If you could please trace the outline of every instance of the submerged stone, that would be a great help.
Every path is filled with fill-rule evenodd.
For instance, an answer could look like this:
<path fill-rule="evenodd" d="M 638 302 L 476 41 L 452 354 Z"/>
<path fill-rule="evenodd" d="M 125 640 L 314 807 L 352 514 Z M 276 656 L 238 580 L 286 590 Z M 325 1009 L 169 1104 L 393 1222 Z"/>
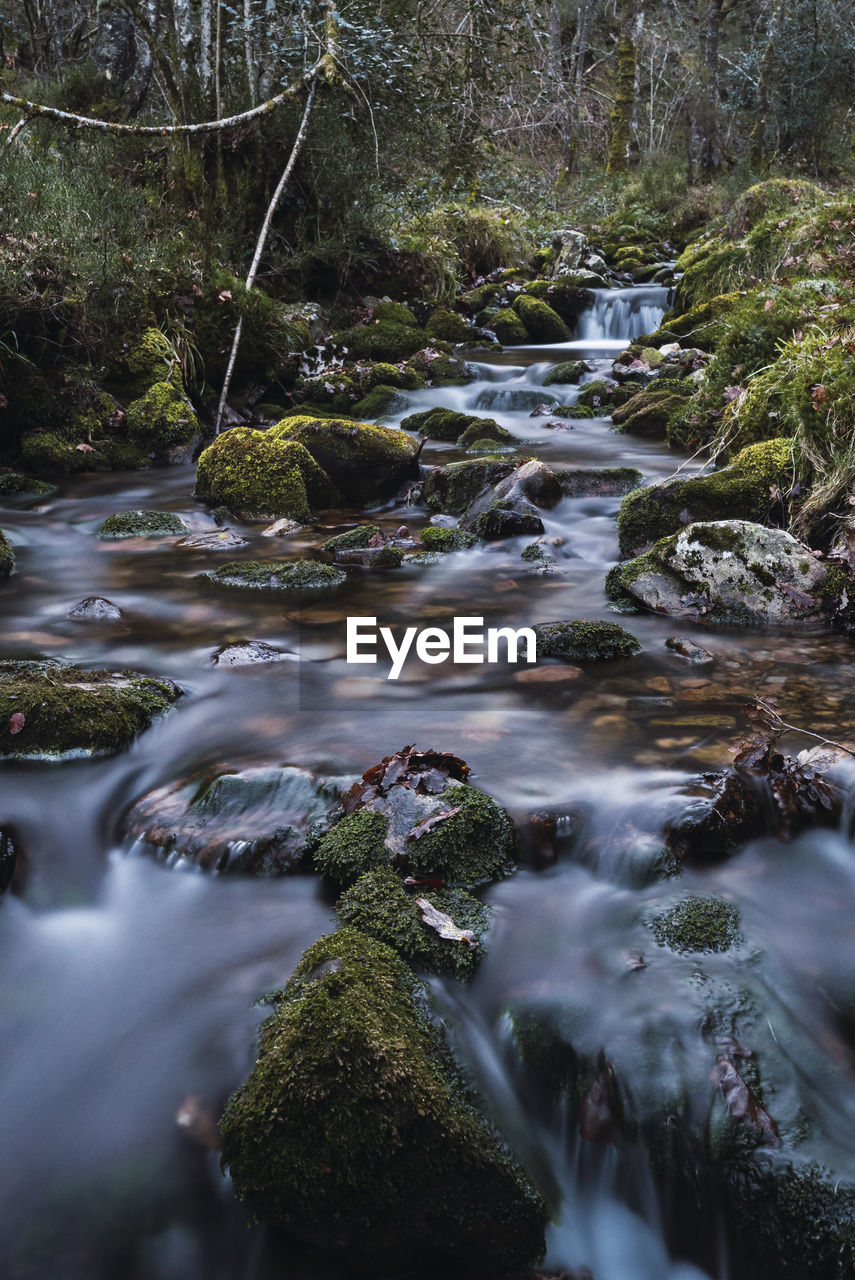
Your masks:
<path fill-rule="evenodd" d="M 342 585 L 346 580 L 346 573 L 342 570 L 318 561 L 302 560 L 291 561 L 259 560 L 233 561 L 201 575 L 218 585 L 235 588 L 294 590 L 313 590 L 334 588 Z"/>
<path fill-rule="evenodd" d="M 78 667 L 51 661 L 24 661 L 0 660 L 0 756 L 34 756 L 99 755 L 123 749 L 181 696 L 181 690 L 172 681 L 152 678 L 135 672 L 86 671 Z"/>
<path fill-rule="evenodd" d="M 138 510 L 117 513 L 107 518 L 102 522 L 97 531 L 99 537 L 106 540 L 115 540 L 134 537 L 164 537 L 190 533 L 189 527 L 178 516 L 171 512 L 155 510 Z"/>
<path fill-rule="evenodd" d="M 250 1076 L 229 1101 L 221 1122 L 222 1154 L 237 1193 L 258 1220 L 281 1227 L 304 1241 L 345 1254 L 349 1265 L 401 1267 L 433 1257 L 509 1272 L 526 1270 L 543 1252 L 544 1205 L 520 1168 L 467 1096 L 438 1027 L 431 1020 L 424 991 L 408 967 L 390 947 L 347 927 L 319 941 L 305 953 L 262 1030 L 258 1058 Z"/>
<path fill-rule="evenodd" d="M 263 641 L 252 640 L 225 646 L 217 650 L 212 659 L 212 665 L 220 667 L 239 667 L 286 660 L 293 656 Z"/>

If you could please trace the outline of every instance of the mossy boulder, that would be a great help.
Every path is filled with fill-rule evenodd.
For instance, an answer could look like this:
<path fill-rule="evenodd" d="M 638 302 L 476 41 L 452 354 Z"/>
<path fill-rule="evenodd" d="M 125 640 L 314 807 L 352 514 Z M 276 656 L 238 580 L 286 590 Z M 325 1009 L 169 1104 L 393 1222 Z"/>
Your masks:
<path fill-rule="evenodd" d="M 591 372 L 591 367 L 583 360 L 572 360 L 558 363 L 549 372 L 544 380 L 543 386 L 574 384 L 578 384 L 584 374 Z"/>
<path fill-rule="evenodd" d="M 690 896 L 663 912 L 654 915 L 649 925 L 657 943 L 679 953 L 697 953 L 720 952 L 728 950 L 736 940 L 739 932 L 740 916 L 736 907 L 720 898 L 712 897 Z"/>
<path fill-rule="evenodd" d="M 2 530 L 0 530 L 0 579 L 7 578 L 13 573 L 15 564 L 14 555 L 11 545 Z"/>
<path fill-rule="evenodd" d="M 116 540 L 135 537 L 150 537 L 181 536 L 190 532 L 189 527 L 175 513 L 157 510 L 135 510 L 117 513 L 106 518 L 98 528 L 98 537 L 107 540 Z"/>
<path fill-rule="evenodd" d="M 492 512 L 500 511 L 519 516 L 534 517 L 540 520 L 543 511 L 553 508 L 561 501 L 563 494 L 560 483 L 551 468 L 535 459 L 529 459 L 514 469 L 490 489 L 477 496 L 462 515 L 461 526 L 465 529 L 474 529 L 481 536 L 487 536 L 479 522 L 480 517 Z M 536 529 L 533 523 L 525 528 L 520 528 L 520 532 L 542 532 L 542 525 Z"/>
<path fill-rule="evenodd" d="M 437 406 L 431 409 L 412 414 L 402 420 L 401 427 L 406 430 L 416 432 L 425 437 L 447 442 L 454 442 L 471 427 L 475 427 L 480 435 L 487 435 L 492 428 L 498 429 L 498 424 L 493 420 Z"/>
<path fill-rule="evenodd" d="M 392 301 L 382 301 L 374 305 L 373 312 L 374 321 L 399 325 L 416 329 L 420 328 L 418 320 L 413 313 L 405 304 Z"/>
<path fill-rule="evenodd" d="M 513 449 L 521 443 L 520 439 L 512 433 L 498 424 L 492 418 L 471 424 L 460 436 L 457 441 L 457 447 L 473 451 L 491 453 L 501 449 Z"/>
<path fill-rule="evenodd" d="M 553 344 L 568 341 L 571 336 L 571 331 L 561 317 L 547 303 L 524 294 L 515 299 L 514 309 L 523 323 L 530 338 L 539 343 Z"/>
<path fill-rule="evenodd" d="M 153 385 L 166 381 L 180 385 L 180 368 L 173 349 L 163 333 L 158 329 L 150 326 L 137 337 L 130 338 L 124 345 L 122 352 L 116 357 L 111 368 L 111 382 L 125 401 L 135 400 L 143 396 Z"/>
<path fill-rule="evenodd" d="M 742 450 L 727 467 L 710 475 L 684 480 L 672 480 L 631 492 L 623 499 L 618 516 L 618 535 L 622 555 L 633 555 L 684 526 L 699 521 L 735 519 L 764 523 L 775 510 L 774 491 L 779 485 L 782 491 L 789 487 L 786 477 L 792 472 L 792 441 L 784 439 L 764 442 Z"/>
<path fill-rule="evenodd" d="M 601 621 L 579 620 L 536 624 L 535 629 L 537 658 L 555 658 L 573 662 L 593 662 L 633 657 L 641 651 L 641 646 L 635 636 L 613 622 Z"/>
<path fill-rule="evenodd" d="M 230 562 L 202 575 L 217 585 L 231 588 L 270 589 L 294 591 L 330 589 L 341 586 L 346 580 L 345 572 L 323 562 L 306 560 L 286 561 L 267 560 L 261 561 L 247 560 Z"/>
<path fill-rule="evenodd" d="M 427 384 L 432 386 L 451 385 L 465 385 L 474 379 L 475 371 L 467 362 L 431 346 L 420 351 L 407 362 L 407 369 L 414 374 L 425 379 Z"/>
<path fill-rule="evenodd" d="M 320 544 L 320 550 L 334 554 L 338 552 L 356 549 L 364 549 L 370 546 L 372 539 L 378 538 L 381 532 L 379 526 L 372 524 L 363 524 L 355 527 L 340 534 L 334 535 Z"/>
<path fill-rule="evenodd" d="M 464 980 L 472 975 L 483 952 L 483 940 L 489 926 L 490 912 L 481 902 L 463 890 L 425 890 L 405 887 L 400 877 L 390 867 L 382 866 L 361 876 L 339 899 L 335 912 L 342 924 L 390 945 L 411 967 Z M 443 938 L 436 929 L 426 924 L 416 900 L 421 897 L 437 910 L 449 916 L 458 929 L 467 931 L 473 936 L 469 939 Z"/>
<path fill-rule="evenodd" d="M 542 279 L 527 283 L 524 290 L 524 295 L 545 303 L 572 329 L 582 313 L 593 305 L 594 295 L 590 289 L 580 288 L 565 280 L 548 280 Z"/>
<path fill-rule="evenodd" d="M 639 486 L 642 480 L 642 473 L 636 469 L 627 467 L 609 468 L 578 468 L 557 466 L 553 468 L 565 496 L 574 497 L 598 496 L 605 497 L 622 496 Z"/>
<path fill-rule="evenodd" d="M 293 418 L 284 420 L 271 429 L 269 434 L 273 440 L 298 443 L 308 452 L 334 485 L 348 501 L 360 504 L 392 496 L 407 479 L 416 477 L 418 470 L 416 461 L 418 446 L 404 431 L 345 419 L 314 420 L 309 418 Z"/>
<path fill-rule="evenodd" d="M 121 750 L 173 704 L 182 692 L 170 681 L 151 678 L 134 672 L 85 671 L 78 667 L 51 661 L 0 661 L 0 756 L 38 756 L 99 755 Z"/>
<path fill-rule="evenodd" d="M 541 517 L 533 512 L 524 512 L 498 507 L 482 512 L 475 518 L 473 528 L 478 537 L 488 541 L 495 541 L 522 536 L 534 535 L 543 533 L 545 528 Z"/>
<path fill-rule="evenodd" d="M 55 486 L 48 483 L 20 473 L 8 471 L 10 472 L 0 472 L 0 496 L 35 495 L 43 496 L 55 492 Z"/>
<path fill-rule="evenodd" d="M 509 307 L 493 309 L 478 314 L 478 321 L 481 327 L 494 333 L 498 341 L 504 346 L 522 345 L 532 340 L 522 319 L 515 310 Z"/>
<path fill-rule="evenodd" d="M 427 471 L 422 481 L 422 495 L 427 506 L 433 511 L 458 515 L 463 513 L 482 492 L 510 474 L 514 469 L 514 463 L 497 458 L 488 457 L 453 463 Z"/>
<path fill-rule="evenodd" d="M 378 383 L 361 399 L 353 407 L 353 412 L 357 419 L 364 420 L 376 420 L 394 411 L 395 408 L 406 404 L 406 399 L 397 388 Z"/>
<path fill-rule="evenodd" d="M 687 339 L 695 346 L 707 351 L 715 349 L 727 329 L 727 322 L 743 296 L 741 292 L 736 291 L 717 295 L 681 314 L 671 313 L 664 319 L 660 328 L 645 338 L 653 347 Z"/>
<path fill-rule="evenodd" d="M 149 456 L 158 460 L 185 460 L 201 430 L 197 416 L 184 392 L 172 382 L 162 381 L 153 384 L 142 397 L 129 404 L 127 411 L 127 432 L 129 441 Z"/>
<path fill-rule="evenodd" d="M 319 941 L 305 953 L 262 1029 L 258 1057 L 250 1076 L 229 1101 L 221 1121 L 222 1155 L 237 1193 L 258 1220 L 283 1228 L 304 1241 L 345 1254 L 348 1265 L 377 1266 L 423 1264 L 426 1257 L 512 1272 L 526 1270 L 543 1252 L 544 1207 L 528 1180 L 468 1098 L 436 1024 L 431 1020 L 423 988 L 392 947 L 347 927 Z"/>
<path fill-rule="evenodd" d="M 612 421 L 615 427 L 623 433 L 649 438 L 665 439 L 669 422 L 674 414 L 682 411 L 691 392 L 684 394 L 670 381 L 665 387 L 652 387 L 639 392 L 612 413 Z"/>
<path fill-rule="evenodd" d="M 395 363 L 413 356 L 425 346 L 427 336 L 409 312 L 410 321 L 378 319 L 370 325 L 359 325 L 333 335 L 331 340 L 335 346 L 345 351 L 349 358 L 357 360 L 371 360 Z"/>
<path fill-rule="evenodd" d="M 458 314 L 445 308 L 438 308 L 428 319 L 425 330 L 429 337 L 446 341 L 452 343 L 465 343 L 473 341 L 474 335 L 472 327 Z"/>
<path fill-rule="evenodd" d="M 477 539 L 474 534 L 458 529 L 435 526 L 429 526 L 421 532 L 421 543 L 426 550 L 431 551 L 447 552 L 470 548 L 476 544 Z"/>
<path fill-rule="evenodd" d="M 284 517 L 303 522 L 310 518 L 311 509 L 341 505 L 342 496 L 308 451 L 297 441 L 279 438 L 271 433 L 240 427 L 223 433 L 200 455 L 196 477 L 196 496 L 214 505 L 221 505 L 237 514 L 249 517 L 271 516 Z"/>
<path fill-rule="evenodd" d="M 405 365 L 398 365 L 383 361 L 354 367 L 352 373 L 361 395 L 365 395 L 376 386 L 381 385 L 402 390 L 415 390 L 424 387 L 425 383 L 424 375 Z"/>
<path fill-rule="evenodd" d="M 38 474 L 73 474 L 79 472 L 110 469 L 108 459 L 101 451 L 88 446 L 84 449 L 79 448 L 80 443 L 53 432 L 40 432 L 23 436 L 20 442 L 20 453 L 24 466 Z"/>

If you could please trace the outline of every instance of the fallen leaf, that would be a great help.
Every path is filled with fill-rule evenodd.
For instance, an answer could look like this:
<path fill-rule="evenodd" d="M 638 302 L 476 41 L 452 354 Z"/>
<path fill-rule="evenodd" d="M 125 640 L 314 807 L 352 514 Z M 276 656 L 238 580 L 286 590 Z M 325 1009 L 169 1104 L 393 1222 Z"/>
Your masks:
<path fill-rule="evenodd" d="M 444 810 L 439 813 L 426 818 L 411 829 L 407 836 L 407 841 L 415 841 L 431 831 L 438 825 L 460 811 L 460 805 L 450 809 Z"/>
<path fill-rule="evenodd" d="M 764 311 L 767 312 L 771 310 L 774 306 L 774 300 L 770 299 L 765 302 L 764 307 Z"/>
<path fill-rule="evenodd" d="M 85 442 L 81 442 L 76 446 L 76 450 L 83 453 L 94 452 L 94 447 Z"/>
<path fill-rule="evenodd" d="M 420 909 L 423 922 L 438 933 L 445 940 L 464 942 L 472 949 L 478 948 L 478 942 L 471 930 L 461 929 L 455 925 L 451 917 L 437 909 L 426 898 L 416 898 L 416 904 Z"/>
<path fill-rule="evenodd" d="M 9 731 L 11 735 L 15 735 L 21 732 L 25 725 L 25 714 L 19 711 L 13 713 L 10 718 L 9 725 Z"/>
<path fill-rule="evenodd" d="M 775 1122 L 764 1109 L 737 1070 L 732 1060 L 726 1054 L 719 1054 L 710 1078 L 718 1087 L 732 1115 L 760 1137 L 765 1146 L 780 1147 L 780 1140 Z"/>
<path fill-rule="evenodd" d="M 223 302 L 232 301 L 233 299 L 232 291 L 224 289 L 218 295 L 219 301 Z"/>

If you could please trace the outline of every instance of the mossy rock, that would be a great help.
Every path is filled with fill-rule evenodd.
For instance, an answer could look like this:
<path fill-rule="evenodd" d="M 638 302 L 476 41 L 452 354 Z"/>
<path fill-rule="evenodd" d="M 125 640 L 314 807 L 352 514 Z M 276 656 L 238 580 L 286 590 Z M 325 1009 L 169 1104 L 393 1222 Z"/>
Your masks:
<path fill-rule="evenodd" d="M 452 385 L 465 385 L 475 378 L 475 370 L 465 361 L 432 347 L 420 351 L 408 361 L 407 367 L 410 372 L 425 379 L 428 384 L 433 386 Z"/>
<path fill-rule="evenodd" d="M 499 448 L 513 448 L 522 443 L 517 436 L 490 419 L 469 425 L 457 440 L 458 447 L 466 449 L 478 450 L 482 452 L 494 452 Z"/>
<path fill-rule="evenodd" d="M 523 321 L 516 311 L 509 307 L 505 307 L 479 314 L 478 319 L 480 326 L 494 333 L 498 341 L 505 346 L 524 345 L 532 340 Z"/>
<path fill-rule="evenodd" d="M 727 217 L 728 230 L 731 236 L 738 238 L 745 235 L 765 219 L 773 215 L 791 215 L 797 210 L 806 212 L 828 200 L 829 193 L 817 185 L 803 179 L 787 178 L 771 178 L 756 184 L 742 192 L 733 203 Z"/>
<path fill-rule="evenodd" d="M 393 949 L 348 927 L 319 941 L 305 953 L 284 990 L 275 996 L 275 1011 L 262 1028 L 258 1057 L 250 1076 L 229 1101 L 221 1121 L 222 1155 L 236 1192 L 256 1218 L 312 1244 L 344 1254 L 348 1264 L 373 1267 L 422 1265 L 427 1257 L 513 1272 L 526 1270 L 543 1252 L 544 1207 L 523 1173 L 466 1096 L 440 1032 L 430 1018 L 423 988 Z"/>
<path fill-rule="evenodd" d="M 35 366 L 24 360 L 8 360 L 4 365 L 3 402 L 0 406 L 0 447 L 14 446 L 23 434 L 28 432 L 41 431 L 61 434 L 70 421 L 71 414 L 68 405 Z"/>
<path fill-rule="evenodd" d="M 0 530 L 0 579 L 9 577 L 14 571 L 15 562 L 14 555 L 11 545 L 2 530 Z"/>
<path fill-rule="evenodd" d="M 431 409 L 412 414 L 402 420 L 401 426 L 404 430 L 413 431 L 425 437 L 447 442 L 454 442 L 470 427 L 480 428 L 479 434 L 486 434 L 491 426 L 498 428 L 498 424 L 493 420 L 437 406 Z"/>
<path fill-rule="evenodd" d="M 353 407 L 353 412 L 357 419 L 364 420 L 375 420 L 381 418 L 394 411 L 396 407 L 406 404 L 406 400 L 397 388 L 378 383 L 360 400 Z"/>
<path fill-rule="evenodd" d="M 645 389 L 639 392 L 623 405 L 612 412 L 612 423 L 620 432 L 650 439 L 665 439 L 670 422 L 673 416 L 684 411 L 688 396 L 675 389 L 670 384 L 666 387 Z"/>
<path fill-rule="evenodd" d="M 340 414 L 349 413 L 359 393 L 357 380 L 342 369 L 329 369 L 324 373 L 317 376 L 297 379 L 297 387 L 305 403 L 294 412 L 309 413 L 315 409 L 320 408 Z M 290 414 L 282 412 L 273 421 L 278 421 Z"/>
<path fill-rule="evenodd" d="M 550 344 L 565 342 L 570 339 L 572 333 L 564 321 L 547 303 L 524 294 L 515 299 L 514 309 L 522 321 L 530 337 L 536 342 Z"/>
<path fill-rule="evenodd" d="M 362 875 L 340 898 L 336 907 L 336 913 L 342 925 L 377 939 L 394 949 L 412 968 L 465 980 L 473 974 L 483 953 L 482 943 L 489 926 L 490 910 L 464 890 L 408 891 L 397 874 L 386 866 Z M 471 931 L 475 942 L 442 938 L 436 930 L 425 923 L 416 900 L 422 896 L 439 911 L 449 916 L 459 929 Z"/>
<path fill-rule="evenodd" d="M 609 411 L 609 407 L 614 405 L 620 388 L 616 382 L 606 379 L 597 379 L 583 385 L 578 396 L 577 404 L 583 405 L 596 411 Z M 632 394 L 639 390 L 641 386 L 634 386 Z"/>
<path fill-rule="evenodd" d="M 371 524 L 357 526 L 343 533 L 332 536 L 320 544 L 320 550 L 334 554 L 341 551 L 368 548 L 372 539 L 378 536 L 381 532 L 379 526 Z"/>
<path fill-rule="evenodd" d="M 472 548 L 478 541 L 474 534 L 462 530 L 437 526 L 429 526 L 421 532 L 421 543 L 426 550 L 433 551 L 448 552 Z"/>
<path fill-rule="evenodd" d="M 517 511 L 500 507 L 496 507 L 479 513 L 474 522 L 474 530 L 479 537 L 487 541 L 494 541 L 509 538 L 544 533 L 544 527 L 542 519 L 534 513 Z"/>
<path fill-rule="evenodd" d="M 574 327 L 580 316 L 584 311 L 593 305 L 594 295 L 590 289 L 577 287 L 563 280 L 534 280 L 525 285 L 524 295 L 545 303 L 570 327 Z"/>
<path fill-rule="evenodd" d="M 129 440 L 149 456 L 158 459 L 167 459 L 177 453 L 185 452 L 200 433 L 200 424 L 192 407 L 182 390 L 171 382 L 154 383 L 143 396 L 129 404 L 127 411 L 127 432 Z"/>
<path fill-rule="evenodd" d="M 681 954 L 719 952 L 727 951 L 739 937 L 740 916 L 737 908 L 721 899 L 713 897 L 692 896 L 684 899 L 673 907 L 652 917 L 650 926 L 657 943 Z"/>
<path fill-rule="evenodd" d="M 25 436 L 20 441 L 20 452 L 23 463 L 28 469 L 41 474 L 73 474 L 78 472 L 109 469 L 109 462 L 105 455 L 96 449 L 79 449 L 76 443 L 64 436 L 49 431 Z"/>
<path fill-rule="evenodd" d="M 84 671 L 78 667 L 50 661 L 0 661 L 0 756 L 33 756 L 100 755 L 123 749 L 158 716 L 166 712 L 182 693 L 171 681 L 151 678 L 134 672 Z M 23 716 L 19 732 L 12 733 L 13 717 Z"/>
<path fill-rule="evenodd" d="M 268 432 L 273 440 L 294 441 L 303 446 L 346 499 L 359 504 L 394 495 L 405 481 L 417 475 L 417 444 L 404 431 L 345 419 L 318 420 L 294 418 L 283 420 Z"/>
<path fill-rule="evenodd" d="M 116 540 L 128 538 L 149 537 L 181 536 L 190 532 L 189 527 L 175 513 L 159 510 L 136 510 L 117 513 L 108 517 L 102 522 L 97 531 L 99 537 L 106 540 Z"/>
<path fill-rule="evenodd" d="M 641 646 L 635 636 L 613 622 L 580 620 L 535 624 L 535 629 L 537 658 L 555 658 L 573 662 L 594 662 L 627 658 L 637 655 L 641 650 Z"/>
<path fill-rule="evenodd" d="M 334 335 L 331 340 L 336 346 L 345 350 L 350 358 L 358 360 L 374 360 L 394 363 L 412 356 L 425 346 L 426 333 L 420 327 L 398 321 L 379 320 L 370 325 L 356 326 Z"/>
<path fill-rule="evenodd" d="M 623 467 L 617 468 L 587 468 L 553 467 L 565 496 L 570 497 L 600 496 L 605 497 L 622 496 L 639 486 L 642 480 L 642 473 L 634 468 Z"/>
<path fill-rule="evenodd" d="M 473 329 L 463 318 L 454 312 L 440 307 L 430 317 L 425 327 L 428 336 L 452 343 L 472 343 L 474 336 Z"/>
<path fill-rule="evenodd" d="M 479 494 L 510 474 L 515 468 L 515 464 L 497 457 L 487 457 L 458 462 L 435 468 L 426 473 L 422 482 L 423 499 L 430 510 L 458 515 L 462 514 Z"/>
<path fill-rule="evenodd" d="M 158 329 L 150 327 L 128 342 L 123 352 L 113 363 L 111 373 L 112 383 L 125 401 L 135 400 L 143 396 L 152 386 L 165 380 L 180 385 L 180 370 L 173 349 L 163 333 Z"/>
<path fill-rule="evenodd" d="M 303 445 L 293 440 L 277 438 L 271 430 L 265 432 L 245 427 L 238 427 L 224 432 L 200 455 L 196 477 L 196 496 L 214 505 L 223 506 L 237 514 L 249 517 L 272 516 L 289 518 L 304 523 L 310 518 L 311 509 L 339 506 L 343 497 Z"/>
<path fill-rule="evenodd" d="M 267 560 L 263 561 L 247 560 L 230 562 L 202 575 L 215 584 L 230 588 L 271 589 L 292 591 L 330 589 L 341 586 L 346 580 L 345 572 L 322 562 L 306 560 L 286 561 Z"/>
<path fill-rule="evenodd" d="M 590 366 L 583 360 L 563 361 L 554 366 L 549 372 L 544 380 L 543 386 L 574 384 L 578 384 L 585 373 L 591 372 Z"/>
<path fill-rule="evenodd" d="M 652 544 L 693 522 L 735 519 L 765 523 L 773 507 L 772 490 L 780 483 L 783 490 L 789 487 L 786 478 L 793 468 L 793 445 L 790 439 L 768 441 L 750 446 L 739 453 L 730 465 L 710 475 L 684 480 L 673 480 L 633 491 L 623 499 L 618 515 L 618 534 L 622 556 L 636 555 Z"/>
<path fill-rule="evenodd" d="M 405 304 L 392 301 L 381 301 L 373 307 L 373 317 L 376 321 L 404 326 L 416 329 L 420 328 L 418 320 L 413 313 Z"/>
<path fill-rule="evenodd" d="M 126 441 L 115 439 L 104 439 L 98 442 L 98 448 L 107 460 L 111 469 L 117 471 L 133 471 L 151 467 L 152 459 L 137 446 Z"/>
<path fill-rule="evenodd" d="M 0 477 L 0 496 L 11 496 L 24 495 L 43 496 L 55 492 L 56 486 L 17 472 L 1 472 Z"/>
<path fill-rule="evenodd" d="M 730 317 L 744 295 L 738 291 L 717 295 L 681 314 L 670 314 L 664 319 L 660 328 L 646 338 L 654 346 L 691 339 L 691 344 L 707 351 L 715 349 L 727 329 L 726 320 Z"/>
<path fill-rule="evenodd" d="M 593 418 L 597 415 L 594 409 L 584 404 L 577 403 L 575 404 L 550 407 L 550 414 L 556 417 L 566 419 L 575 419 L 580 420 Z"/>
<path fill-rule="evenodd" d="M 358 365 L 351 372 L 358 384 L 360 394 L 365 395 L 376 386 L 381 385 L 402 390 L 416 390 L 425 386 L 424 375 L 406 366 L 401 366 L 386 362 L 377 362 L 366 366 Z"/>

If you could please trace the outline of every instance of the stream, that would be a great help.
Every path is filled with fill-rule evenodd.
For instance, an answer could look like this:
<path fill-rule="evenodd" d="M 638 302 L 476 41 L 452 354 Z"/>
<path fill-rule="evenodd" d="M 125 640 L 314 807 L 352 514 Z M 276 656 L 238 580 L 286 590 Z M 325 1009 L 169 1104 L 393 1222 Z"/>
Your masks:
<path fill-rule="evenodd" d="M 215 1113 L 252 1064 L 259 995 L 283 984 L 305 947 L 333 926 L 332 903 L 315 875 L 253 880 L 166 866 L 141 854 L 123 832 L 123 816 L 144 793 L 207 766 L 286 763 L 353 778 L 406 743 L 458 753 L 470 764 L 473 780 L 521 821 L 536 811 L 584 813 L 593 855 L 572 857 L 571 818 L 559 825 L 558 860 L 544 870 L 525 869 L 486 893 L 496 921 L 486 957 L 469 987 L 431 980 L 433 994 L 509 1140 L 561 1199 L 560 1215 L 548 1230 L 549 1267 L 589 1268 L 595 1280 L 735 1280 L 745 1275 L 724 1222 L 712 1207 L 704 1224 L 688 1223 L 657 1192 L 641 1148 L 585 1142 L 569 1101 L 551 1105 L 533 1094 L 518 1072 L 504 1009 L 524 996 L 574 991 L 581 1052 L 612 1058 L 631 1087 L 644 1088 L 663 1062 L 639 1047 L 665 1009 L 672 1054 L 690 1059 L 704 1052 L 695 1009 L 658 964 L 644 917 L 679 896 L 673 880 L 638 889 L 613 834 L 622 824 L 659 825 L 690 777 L 730 764 L 744 704 L 757 694 L 777 697 L 787 720 L 844 742 L 855 739 L 851 639 L 816 629 L 717 629 L 649 614 L 617 619 L 604 594 L 604 573 L 617 561 L 616 498 L 566 498 L 543 518 L 556 562 L 547 574 L 519 558 L 528 536 L 451 554 L 435 565 L 349 575 L 347 586 L 299 606 L 271 592 L 221 592 L 197 575 L 225 559 L 304 555 L 359 515 L 344 511 L 286 538 L 265 537 L 259 524 L 234 525 L 249 543 L 235 554 L 179 549 L 173 539 L 99 542 L 94 530 L 113 511 L 151 507 L 177 512 L 195 533 L 215 528 L 211 515 L 192 499 L 193 468 L 178 466 L 128 474 L 91 474 L 65 479 L 49 497 L 4 499 L 0 520 L 15 549 L 17 572 L 0 590 L 4 656 L 55 656 L 91 666 L 132 667 L 176 680 L 189 695 L 128 750 L 109 759 L 5 763 L 0 770 L 0 824 L 13 826 L 27 855 L 21 890 L 0 904 L 0 1145 L 7 1174 L 0 1183 L 0 1274 L 17 1280 L 324 1280 L 343 1271 L 294 1246 L 283 1263 L 263 1230 L 249 1229 L 212 1152 L 182 1135 L 175 1116 L 191 1097 Z M 850 990 L 855 862 L 846 833 L 822 832 L 784 844 L 767 837 L 708 869 L 683 872 L 678 892 L 718 893 L 737 905 L 764 957 L 762 976 L 744 968 L 780 1012 L 777 1038 L 807 1062 L 801 1098 L 816 1149 L 853 1166 L 855 1077 L 831 1010 L 835 991 Z M 399 417 L 437 404 L 495 418 L 547 464 L 637 467 L 647 484 L 671 475 L 684 460 L 657 442 L 616 434 L 607 418 L 564 420 L 555 428 L 530 411 L 545 400 L 567 401 L 574 389 L 541 385 L 553 363 L 582 356 L 601 374 L 630 337 L 654 329 L 667 305 L 667 289 L 646 287 L 600 292 L 571 343 L 476 354 L 478 378 L 467 386 L 410 392 Z M 480 615 L 490 627 L 579 618 L 619 620 L 644 646 L 639 657 L 569 670 L 566 679 L 539 682 L 523 667 L 408 664 L 397 682 L 382 667 L 350 667 L 345 660 L 345 616 L 375 615 L 383 625 L 450 626 L 455 614 Z M 285 661 L 227 670 L 211 664 L 217 648 L 249 638 L 286 650 Z M 104 595 L 124 611 L 118 623 L 80 622 L 66 616 L 77 600 Z M 370 516 L 390 532 L 405 523 L 416 538 L 429 513 L 398 501 Z M 714 664 L 697 668 L 664 645 L 676 633 L 712 651 Z M 628 982 L 621 953 L 643 951 L 650 967 L 643 991 Z M 428 443 L 421 461 L 434 465 L 464 456 L 454 447 Z M 789 734 L 781 749 L 800 751 L 806 740 Z"/>

